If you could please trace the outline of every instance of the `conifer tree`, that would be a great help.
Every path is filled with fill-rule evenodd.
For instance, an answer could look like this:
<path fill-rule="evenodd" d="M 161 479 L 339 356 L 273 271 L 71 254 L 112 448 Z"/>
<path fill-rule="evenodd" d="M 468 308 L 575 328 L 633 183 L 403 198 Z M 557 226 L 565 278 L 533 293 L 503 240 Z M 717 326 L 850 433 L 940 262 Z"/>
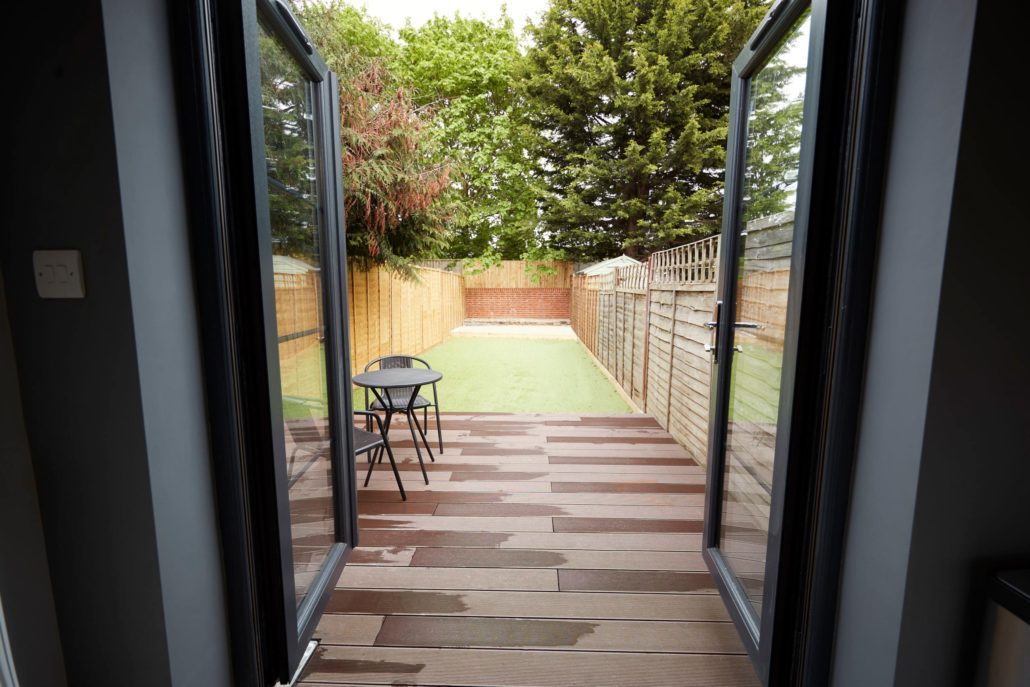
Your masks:
<path fill-rule="evenodd" d="M 767 3 L 750 0 L 553 0 L 539 23 L 530 27 L 533 44 L 526 54 L 523 84 L 529 121 L 537 132 L 535 150 L 543 193 L 539 199 L 543 231 L 550 246 L 578 259 L 606 258 L 623 252 L 638 256 L 716 232 L 721 212 L 731 68 L 734 58 L 765 12 Z"/>

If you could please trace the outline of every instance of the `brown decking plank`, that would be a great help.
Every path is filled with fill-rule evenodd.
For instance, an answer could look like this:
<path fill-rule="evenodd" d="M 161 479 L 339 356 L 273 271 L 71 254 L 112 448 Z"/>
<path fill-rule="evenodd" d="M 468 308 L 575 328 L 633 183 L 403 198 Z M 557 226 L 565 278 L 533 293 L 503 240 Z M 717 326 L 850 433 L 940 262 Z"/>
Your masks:
<path fill-rule="evenodd" d="M 581 651 L 609 651 L 677 653 L 743 654 L 745 650 L 733 625 L 729 623 L 663 622 L 608 620 L 574 620 L 426 616 L 388 616 L 373 644 L 378 646 L 536 649 L 575 649 Z"/>
<path fill-rule="evenodd" d="M 689 458 L 634 457 L 623 457 L 601 456 L 592 457 L 586 456 L 550 456 L 548 460 L 550 465 L 632 465 L 639 466 L 643 465 L 654 466 L 698 466 L 697 462 Z"/>
<path fill-rule="evenodd" d="M 450 503 L 438 505 L 434 514 L 438 517 L 468 516 L 477 517 L 548 516 L 557 517 L 564 516 L 594 518 L 610 518 L 689 519 L 694 521 L 703 517 L 703 506 L 596 505 L 578 505 L 574 504 L 562 505 L 507 503 L 473 504 Z"/>
<path fill-rule="evenodd" d="M 405 567 L 354 566 L 345 568 L 336 588 L 362 588 L 385 587 L 410 589 L 499 590 L 557 591 L 557 571 L 544 569 L 521 569 L 507 570 L 464 568 L 427 568 Z"/>
<path fill-rule="evenodd" d="M 394 565 L 405 566 L 409 565 L 416 550 L 410 547 L 374 547 L 363 545 L 352 550 L 347 561 L 347 565 Z"/>
<path fill-rule="evenodd" d="M 555 493 L 568 492 L 634 493 L 704 493 L 705 488 L 704 484 L 664 484 L 631 482 L 627 481 L 620 483 L 581 482 L 569 482 L 553 483 L 550 490 Z"/>
<path fill-rule="evenodd" d="M 577 517 L 554 517 L 553 522 L 554 532 L 577 532 L 581 533 L 598 532 L 625 532 L 700 533 L 703 528 L 702 520 L 662 519 L 623 518 Z"/>
<path fill-rule="evenodd" d="M 366 501 L 359 498 L 358 505 L 358 515 L 376 515 L 411 514 L 432 515 L 436 508 L 436 503 L 397 502 L 398 492 L 394 492 L 394 498 L 392 502 L 384 501 L 376 502 Z"/>
<path fill-rule="evenodd" d="M 668 435 L 663 436 L 657 435 L 650 437 L 635 437 L 601 435 L 597 436 L 582 436 L 548 435 L 546 439 L 548 443 L 619 444 L 673 444 L 677 443 L 675 439 Z"/>
<path fill-rule="evenodd" d="M 696 621 L 725 621 L 730 619 L 725 607 L 718 595 L 696 594 L 647 594 L 629 593 L 441 590 L 375 589 L 364 590 L 337 589 L 332 592 L 326 613 L 389 615 L 441 615 L 503 617 L 615 619 L 663 621 L 667 620 Z"/>
<path fill-rule="evenodd" d="M 414 529 L 424 531 L 438 530 L 480 532 L 552 532 L 552 519 L 548 517 L 450 517 L 446 518 L 421 515 L 396 515 L 392 516 L 367 516 L 359 519 L 360 529 Z"/>
<path fill-rule="evenodd" d="M 663 592 L 713 594 L 718 593 L 710 573 L 684 572 L 615 571 L 609 570 L 558 570 L 560 591 L 588 591 L 647 592 L 658 593 Z"/>
<path fill-rule="evenodd" d="M 749 687 L 758 683 L 747 657 L 736 655 L 619 653 L 596 652 L 468 649 L 429 649 L 417 648 L 326 646 L 318 649 L 304 673 L 307 682 L 333 684 L 350 683 L 444 685 L 458 687 L 494 685 L 501 687 L 527 687 L 543 685 L 560 685 L 564 687 L 671 687 Z"/>
<path fill-rule="evenodd" d="M 317 635 L 325 644 L 358 645 L 370 646 L 374 645 L 383 624 L 384 616 L 368 615 L 348 615 L 326 614 L 319 623 L 317 630 Z"/>
<path fill-rule="evenodd" d="M 573 568 L 639 570 L 706 571 L 706 567 L 699 552 L 657 552 L 566 550 L 468 548 L 431 548 L 423 547 L 417 549 L 409 561 L 411 566 L 434 567 L 536 568 Z"/>

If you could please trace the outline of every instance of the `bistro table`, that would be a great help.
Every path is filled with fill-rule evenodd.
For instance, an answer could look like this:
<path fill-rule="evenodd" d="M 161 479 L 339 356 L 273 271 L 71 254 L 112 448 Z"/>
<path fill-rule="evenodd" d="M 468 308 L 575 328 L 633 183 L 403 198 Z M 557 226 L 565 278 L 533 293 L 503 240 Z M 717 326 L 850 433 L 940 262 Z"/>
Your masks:
<path fill-rule="evenodd" d="M 389 432 L 392 416 L 399 412 L 391 401 L 389 390 L 411 392 L 403 412 L 406 414 L 414 445 L 425 483 L 429 483 L 419 444 L 419 435 L 431 460 L 436 462 L 424 432 L 418 421 L 413 407 L 421 386 L 434 383 L 442 379 L 442 374 L 436 370 L 416 368 L 390 368 L 364 372 L 351 378 L 355 385 L 370 389 L 386 413 L 384 424 L 384 437 Z M 373 469 L 371 464 L 365 482 L 366 487 Z M 378 460 L 382 461 L 382 451 L 378 451 Z M 370 460 L 375 461 L 376 456 L 370 453 Z M 381 391 L 386 392 L 386 399 Z"/>

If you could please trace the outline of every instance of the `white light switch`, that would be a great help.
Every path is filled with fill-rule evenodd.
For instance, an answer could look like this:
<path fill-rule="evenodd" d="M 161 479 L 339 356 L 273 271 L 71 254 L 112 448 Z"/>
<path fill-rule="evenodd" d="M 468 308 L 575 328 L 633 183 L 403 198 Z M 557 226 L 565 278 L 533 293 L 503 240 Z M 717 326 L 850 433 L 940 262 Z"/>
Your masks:
<path fill-rule="evenodd" d="M 79 250 L 38 250 L 33 252 L 33 265 L 37 290 L 40 297 L 46 299 L 72 299 L 85 297 L 81 255 Z"/>

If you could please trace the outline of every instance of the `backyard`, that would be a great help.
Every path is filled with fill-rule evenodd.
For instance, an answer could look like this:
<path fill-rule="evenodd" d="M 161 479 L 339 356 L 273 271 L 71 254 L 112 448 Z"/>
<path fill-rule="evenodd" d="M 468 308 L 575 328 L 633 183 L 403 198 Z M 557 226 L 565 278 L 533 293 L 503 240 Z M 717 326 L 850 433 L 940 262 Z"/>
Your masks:
<path fill-rule="evenodd" d="M 607 378 L 594 363 L 578 340 L 489 337 L 454 337 L 425 351 L 421 356 L 445 376 L 439 385 L 441 410 L 466 412 L 553 413 L 629 413 L 630 408 Z"/>

